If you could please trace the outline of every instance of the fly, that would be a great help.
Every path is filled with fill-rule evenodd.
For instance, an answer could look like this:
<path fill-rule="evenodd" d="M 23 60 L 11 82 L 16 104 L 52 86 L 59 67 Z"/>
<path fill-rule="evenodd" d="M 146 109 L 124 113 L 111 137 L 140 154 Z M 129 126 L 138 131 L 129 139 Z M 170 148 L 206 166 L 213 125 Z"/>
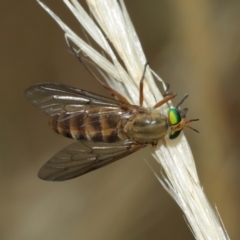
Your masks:
<path fill-rule="evenodd" d="M 83 90 L 69 86 L 55 83 L 43 83 L 35 85 L 27 89 L 25 93 L 28 100 L 49 117 L 49 126 L 56 132 L 63 136 L 77 140 L 76 142 L 66 147 L 51 158 L 39 171 L 38 175 L 42 180 L 57 181 L 61 181 L 71 179 L 77 177 L 104 166 L 131 154 L 140 149 L 150 144 L 155 147 L 159 141 L 167 135 L 171 139 L 175 139 L 180 133 L 183 128 L 187 127 L 197 131 L 188 125 L 191 121 L 197 121 L 198 119 L 185 120 L 187 109 L 179 109 L 180 104 L 187 98 L 186 94 L 176 108 L 170 108 L 166 116 L 155 110 L 175 97 L 175 93 L 166 93 L 164 98 L 151 109 L 143 107 L 143 80 L 147 65 L 145 65 L 144 73 L 140 82 L 139 106 L 130 104 L 126 99 L 116 91 L 100 81 L 90 69 L 85 64 L 74 48 L 69 44 L 73 52 L 95 78 L 111 93 L 119 100 L 117 100 L 105 97 Z"/>

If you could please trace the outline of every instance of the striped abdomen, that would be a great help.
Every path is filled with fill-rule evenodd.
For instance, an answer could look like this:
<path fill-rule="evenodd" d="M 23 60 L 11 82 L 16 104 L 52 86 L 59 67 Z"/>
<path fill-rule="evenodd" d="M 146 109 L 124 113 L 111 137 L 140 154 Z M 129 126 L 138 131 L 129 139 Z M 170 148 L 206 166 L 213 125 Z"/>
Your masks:
<path fill-rule="evenodd" d="M 100 107 L 90 107 L 89 109 L 82 112 L 83 113 L 68 114 L 66 113 L 55 115 L 49 119 L 49 124 L 53 130 L 62 135 L 71 138 L 78 140 L 85 139 L 90 141 L 101 142 L 107 142 L 111 143 L 121 140 L 122 123 L 119 116 L 123 113 L 120 108 Z"/>

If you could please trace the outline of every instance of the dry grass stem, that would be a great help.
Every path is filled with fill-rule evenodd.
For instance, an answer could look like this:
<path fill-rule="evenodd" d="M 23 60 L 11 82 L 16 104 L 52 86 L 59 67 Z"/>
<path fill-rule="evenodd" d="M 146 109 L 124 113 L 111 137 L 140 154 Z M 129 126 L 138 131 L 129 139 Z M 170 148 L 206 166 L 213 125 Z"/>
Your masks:
<path fill-rule="evenodd" d="M 64 2 L 71 11 L 88 34 L 97 44 L 100 47 L 101 51 L 96 50 L 76 34 L 42 2 L 38 1 L 41 6 L 48 12 L 65 32 L 65 36 L 71 40 L 102 72 L 110 86 L 117 89 L 122 94 L 128 98 L 131 103 L 138 104 L 139 94 L 139 90 L 138 85 L 141 78 L 146 60 L 142 47 L 124 4 L 123 1 L 103 0 L 87 0 L 87 2 L 93 18 L 88 14 L 76 0 L 64 0 Z M 165 139 L 159 143 L 156 149 L 151 148 L 153 155 L 159 164 L 163 167 L 164 173 L 161 177 L 155 173 L 161 183 L 181 208 L 190 227 L 196 239 L 202 240 L 211 239 L 229 239 L 227 234 L 218 215 L 211 207 L 200 184 L 192 154 L 184 134 L 181 134 L 181 136 L 175 140 Z M 148 68 L 145 76 L 144 95 L 144 106 L 151 107 L 163 97 L 155 83 L 156 75 Z M 166 113 L 169 107 L 165 104 L 159 111 Z M 160 81 L 161 77 L 157 77 Z"/>

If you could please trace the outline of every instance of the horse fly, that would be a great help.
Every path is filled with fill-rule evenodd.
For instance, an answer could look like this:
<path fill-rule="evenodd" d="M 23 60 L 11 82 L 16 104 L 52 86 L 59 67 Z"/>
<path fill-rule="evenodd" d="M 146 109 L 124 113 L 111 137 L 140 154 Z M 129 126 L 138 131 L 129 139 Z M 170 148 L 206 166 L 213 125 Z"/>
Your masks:
<path fill-rule="evenodd" d="M 181 102 L 174 108 L 170 108 L 167 115 L 161 114 L 157 109 L 175 97 L 175 93 L 166 93 L 164 98 L 151 109 L 143 107 L 143 80 L 147 65 L 145 65 L 144 72 L 140 82 L 139 106 L 130 104 L 127 99 L 104 83 L 102 83 L 92 71 L 83 61 L 74 48 L 70 45 L 71 48 L 74 53 L 87 69 L 101 84 L 106 89 L 118 99 L 118 100 L 105 97 L 86 91 L 69 86 L 55 83 L 44 83 L 35 85 L 27 89 L 25 93 L 28 100 L 34 104 L 39 109 L 49 116 L 49 126 L 56 132 L 64 136 L 78 140 L 65 148 L 52 157 L 40 170 L 38 175 L 41 179 L 53 181 L 61 181 L 71 179 L 102 167 L 126 156 L 150 144 L 155 147 L 159 141 L 167 135 L 169 139 L 175 139 L 184 127 L 188 127 L 197 132 L 187 124 L 193 121 L 197 121 L 198 119 L 185 120 L 187 109 L 178 109 L 187 96 L 186 94 Z"/>

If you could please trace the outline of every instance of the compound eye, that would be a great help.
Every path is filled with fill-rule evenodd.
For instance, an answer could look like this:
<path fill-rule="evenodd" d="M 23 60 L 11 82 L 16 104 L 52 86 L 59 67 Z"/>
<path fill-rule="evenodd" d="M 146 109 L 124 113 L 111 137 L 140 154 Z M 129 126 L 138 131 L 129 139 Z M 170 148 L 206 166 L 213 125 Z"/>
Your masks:
<path fill-rule="evenodd" d="M 182 119 L 180 114 L 178 110 L 174 108 L 170 108 L 168 112 L 168 119 L 169 125 L 176 125 L 180 123 Z"/>
<path fill-rule="evenodd" d="M 171 131 L 169 135 L 169 139 L 174 139 L 178 137 L 181 131 L 181 130 L 177 131 Z"/>
<path fill-rule="evenodd" d="M 178 110 L 175 108 L 170 108 L 168 114 L 168 121 L 170 126 L 176 125 L 180 123 L 182 119 L 180 114 Z M 181 130 L 177 131 L 171 131 L 169 135 L 169 139 L 173 139 L 177 138 L 181 131 Z"/>

